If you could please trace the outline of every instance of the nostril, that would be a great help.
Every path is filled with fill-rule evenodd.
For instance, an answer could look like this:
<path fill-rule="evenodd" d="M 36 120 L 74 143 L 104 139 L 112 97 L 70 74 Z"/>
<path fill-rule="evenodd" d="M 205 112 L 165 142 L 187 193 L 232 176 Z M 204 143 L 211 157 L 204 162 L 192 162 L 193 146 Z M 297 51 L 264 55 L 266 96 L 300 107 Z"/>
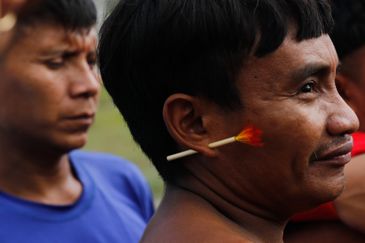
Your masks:
<path fill-rule="evenodd" d="M 346 105 L 343 109 L 339 109 L 328 118 L 328 123 L 327 123 L 329 135 L 330 134 L 335 136 L 347 134 L 351 134 L 357 131 L 359 127 L 359 122 L 358 118 L 354 112 Z"/>

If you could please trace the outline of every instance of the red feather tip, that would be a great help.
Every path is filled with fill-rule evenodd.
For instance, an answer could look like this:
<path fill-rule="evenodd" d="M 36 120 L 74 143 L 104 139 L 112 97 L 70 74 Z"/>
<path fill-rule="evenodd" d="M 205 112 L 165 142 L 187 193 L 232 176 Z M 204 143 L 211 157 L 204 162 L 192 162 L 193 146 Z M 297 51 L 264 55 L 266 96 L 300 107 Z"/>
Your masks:
<path fill-rule="evenodd" d="M 261 139 L 262 131 L 259 129 L 251 125 L 245 127 L 235 138 L 236 141 L 248 144 L 254 146 L 262 146 L 263 144 Z"/>

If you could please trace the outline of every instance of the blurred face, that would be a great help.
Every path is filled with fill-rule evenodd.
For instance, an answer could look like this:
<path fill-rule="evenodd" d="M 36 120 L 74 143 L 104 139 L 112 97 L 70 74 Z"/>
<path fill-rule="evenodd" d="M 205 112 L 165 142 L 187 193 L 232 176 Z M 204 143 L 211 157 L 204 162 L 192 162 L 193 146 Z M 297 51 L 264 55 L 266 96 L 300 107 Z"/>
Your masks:
<path fill-rule="evenodd" d="M 349 93 L 351 97 L 348 97 L 349 104 L 354 111 L 357 115 L 360 121 L 360 131 L 365 132 L 365 45 L 363 47 L 355 51 L 349 55 L 345 57 L 342 61 L 344 67 L 347 71 L 348 75 L 346 75 L 346 81 L 349 82 L 346 87 L 350 93 Z"/>
<path fill-rule="evenodd" d="M 286 217 L 292 213 L 334 198 L 342 191 L 344 183 L 343 169 L 345 164 L 349 162 L 352 145 L 351 133 L 357 129 L 358 121 L 355 115 L 341 98 L 336 89 L 334 80 L 338 63 L 337 56 L 331 41 L 326 34 L 318 38 L 298 42 L 289 36 L 285 40 L 283 44 L 273 53 L 261 58 L 252 57 L 244 66 L 238 82 L 238 87 L 241 91 L 241 98 L 244 106 L 241 111 L 237 111 L 221 113 L 217 118 L 218 133 L 216 140 L 239 133 L 244 124 L 253 124 L 263 131 L 263 137 L 264 147 L 256 148 L 238 143 L 222 148 L 218 163 L 210 164 L 209 171 L 214 166 L 226 184 L 239 198 L 252 203 L 255 207 L 259 206 Z"/>
<path fill-rule="evenodd" d="M 0 66 L 0 140 L 12 142 L 17 145 L 24 145 L 29 147 L 52 148 L 66 151 L 83 146 L 87 139 L 87 130 L 93 122 L 96 109 L 99 89 L 99 81 L 95 65 L 96 59 L 96 34 L 94 29 L 71 32 L 66 32 L 64 28 L 52 25 L 42 24 L 27 28 L 17 41 L 11 45 L 10 49 Z"/>

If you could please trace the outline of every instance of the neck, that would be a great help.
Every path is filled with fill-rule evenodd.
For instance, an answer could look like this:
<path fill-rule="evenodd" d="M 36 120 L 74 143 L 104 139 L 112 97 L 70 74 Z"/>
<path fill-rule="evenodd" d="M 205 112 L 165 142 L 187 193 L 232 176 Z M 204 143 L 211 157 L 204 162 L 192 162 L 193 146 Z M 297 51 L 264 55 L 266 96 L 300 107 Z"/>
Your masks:
<path fill-rule="evenodd" d="M 246 201 L 242 198 L 229 191 L 223 183 L 212 176 L 204 176 L 206 180 L 202 180 L 193 175 L 189 175 L 185 178 L 183 178 L 177 182 L 180 189 L 192 194 L 204 200 L 200 201 L 212 206 L 212 213 L 217 214 L 221 214 L 232 223 L 238 226 L 246 237 L 254 242 L 283 242 L 283 233 L 286 221 L 277 219 L 270 213 L 248 201 Z"/>
<path fill-rule="evenodd" d="M 66 205 L 75 202 L 81 193 L 82 189 L 80 184 L 73 174 L 67 154 L 57 153 L 50 153 L 46 148 L 44 153 L 37 153 L 35 149 L 20 148 L 5 142 L 5 144 L 0 141 L 0 154 L 2 155 L 0 161 L 0 191 L 23 199 L 41 203 L 56 205 Z"/>

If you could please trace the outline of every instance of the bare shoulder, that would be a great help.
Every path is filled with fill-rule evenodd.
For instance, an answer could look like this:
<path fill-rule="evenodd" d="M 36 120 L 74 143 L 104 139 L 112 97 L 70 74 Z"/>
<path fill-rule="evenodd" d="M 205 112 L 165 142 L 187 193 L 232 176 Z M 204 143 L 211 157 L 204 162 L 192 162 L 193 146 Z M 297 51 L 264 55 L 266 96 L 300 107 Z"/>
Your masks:
<path fill-rule="evenodd" d="M 345 188 L 342 194 L 335 200 L 335 204 L 338 214 L 342 221 L 361 232 L 365 233 L 365 221 L 363 220 L 365 217 L 365 203 L 364 205 L 365 197 L 365 154 L 364 154 L 353 157 L 350 163 L 346 165 L 345 170 L 345 177 L 346 179 Z"/>
<path fill-rule="evenodd" d="M 365 193 L 365 154 L 364 154 L 353 157 L 350 162 L 350 163 L 347 164 L 345 168 L 345 175 L 346 179 L 345 190 L 343 194 L 339 197 L 346 197 L 347 195 L 350 191 L 349 192 L 350 189 L 353 194 L 353 190 L 358 191 L 363 191 L 363 189 Z"/>
<path fill-rule="evenodd" d="M 361 154 L 361 155 L 354 156 L 351 160 L 351 162 L 346 165 L 345 170 L 346 173 L 354 173 L 358 174 L 362 173 L 365 174 L 365 171 L 363 170 L 358 171 L 360 170 L 358 169 L 364 169 L 365 167 L 365 154 Z"/>
<path fill-rule="evenodd" d="M 241 236 L 241 235 L 228 231 L 222 227 L 217 227 L 211 224 L 207 225 L 199 225 L 196 223 L 182 222 L 178 222 L 179 218 L 177 216 L 176 221 L 172 221 L 168 220 L 170 224 L 166 224 L 160 221 L 152 222 L 148 227 L 140 243 L 153 243 L 157 242 L 162 243 L 187 243 L 185 242 L 194 243 L 223 243 L 221 242 L 230 243 L 252 243 L 254 242 Z"/>
<path fill-rule="evenodd" d="M 232 243 L 247 243 L 254 242 L 249 240 L 237 225 L 233 225 L 226 219 L 218 214 L 215 214 L 210 208 L 198 203 L 194 203 L 188 200 L 183 199 L 177 203 L 167 202 L 169 203 L 162 203 L 149 224 L 141 241 L 143 243 L 153 243 L 157 242 L 162 243 L 196 243 L 202 243 L 206 242 L 213 243 L 219 243 L 223 242 Z"/>

